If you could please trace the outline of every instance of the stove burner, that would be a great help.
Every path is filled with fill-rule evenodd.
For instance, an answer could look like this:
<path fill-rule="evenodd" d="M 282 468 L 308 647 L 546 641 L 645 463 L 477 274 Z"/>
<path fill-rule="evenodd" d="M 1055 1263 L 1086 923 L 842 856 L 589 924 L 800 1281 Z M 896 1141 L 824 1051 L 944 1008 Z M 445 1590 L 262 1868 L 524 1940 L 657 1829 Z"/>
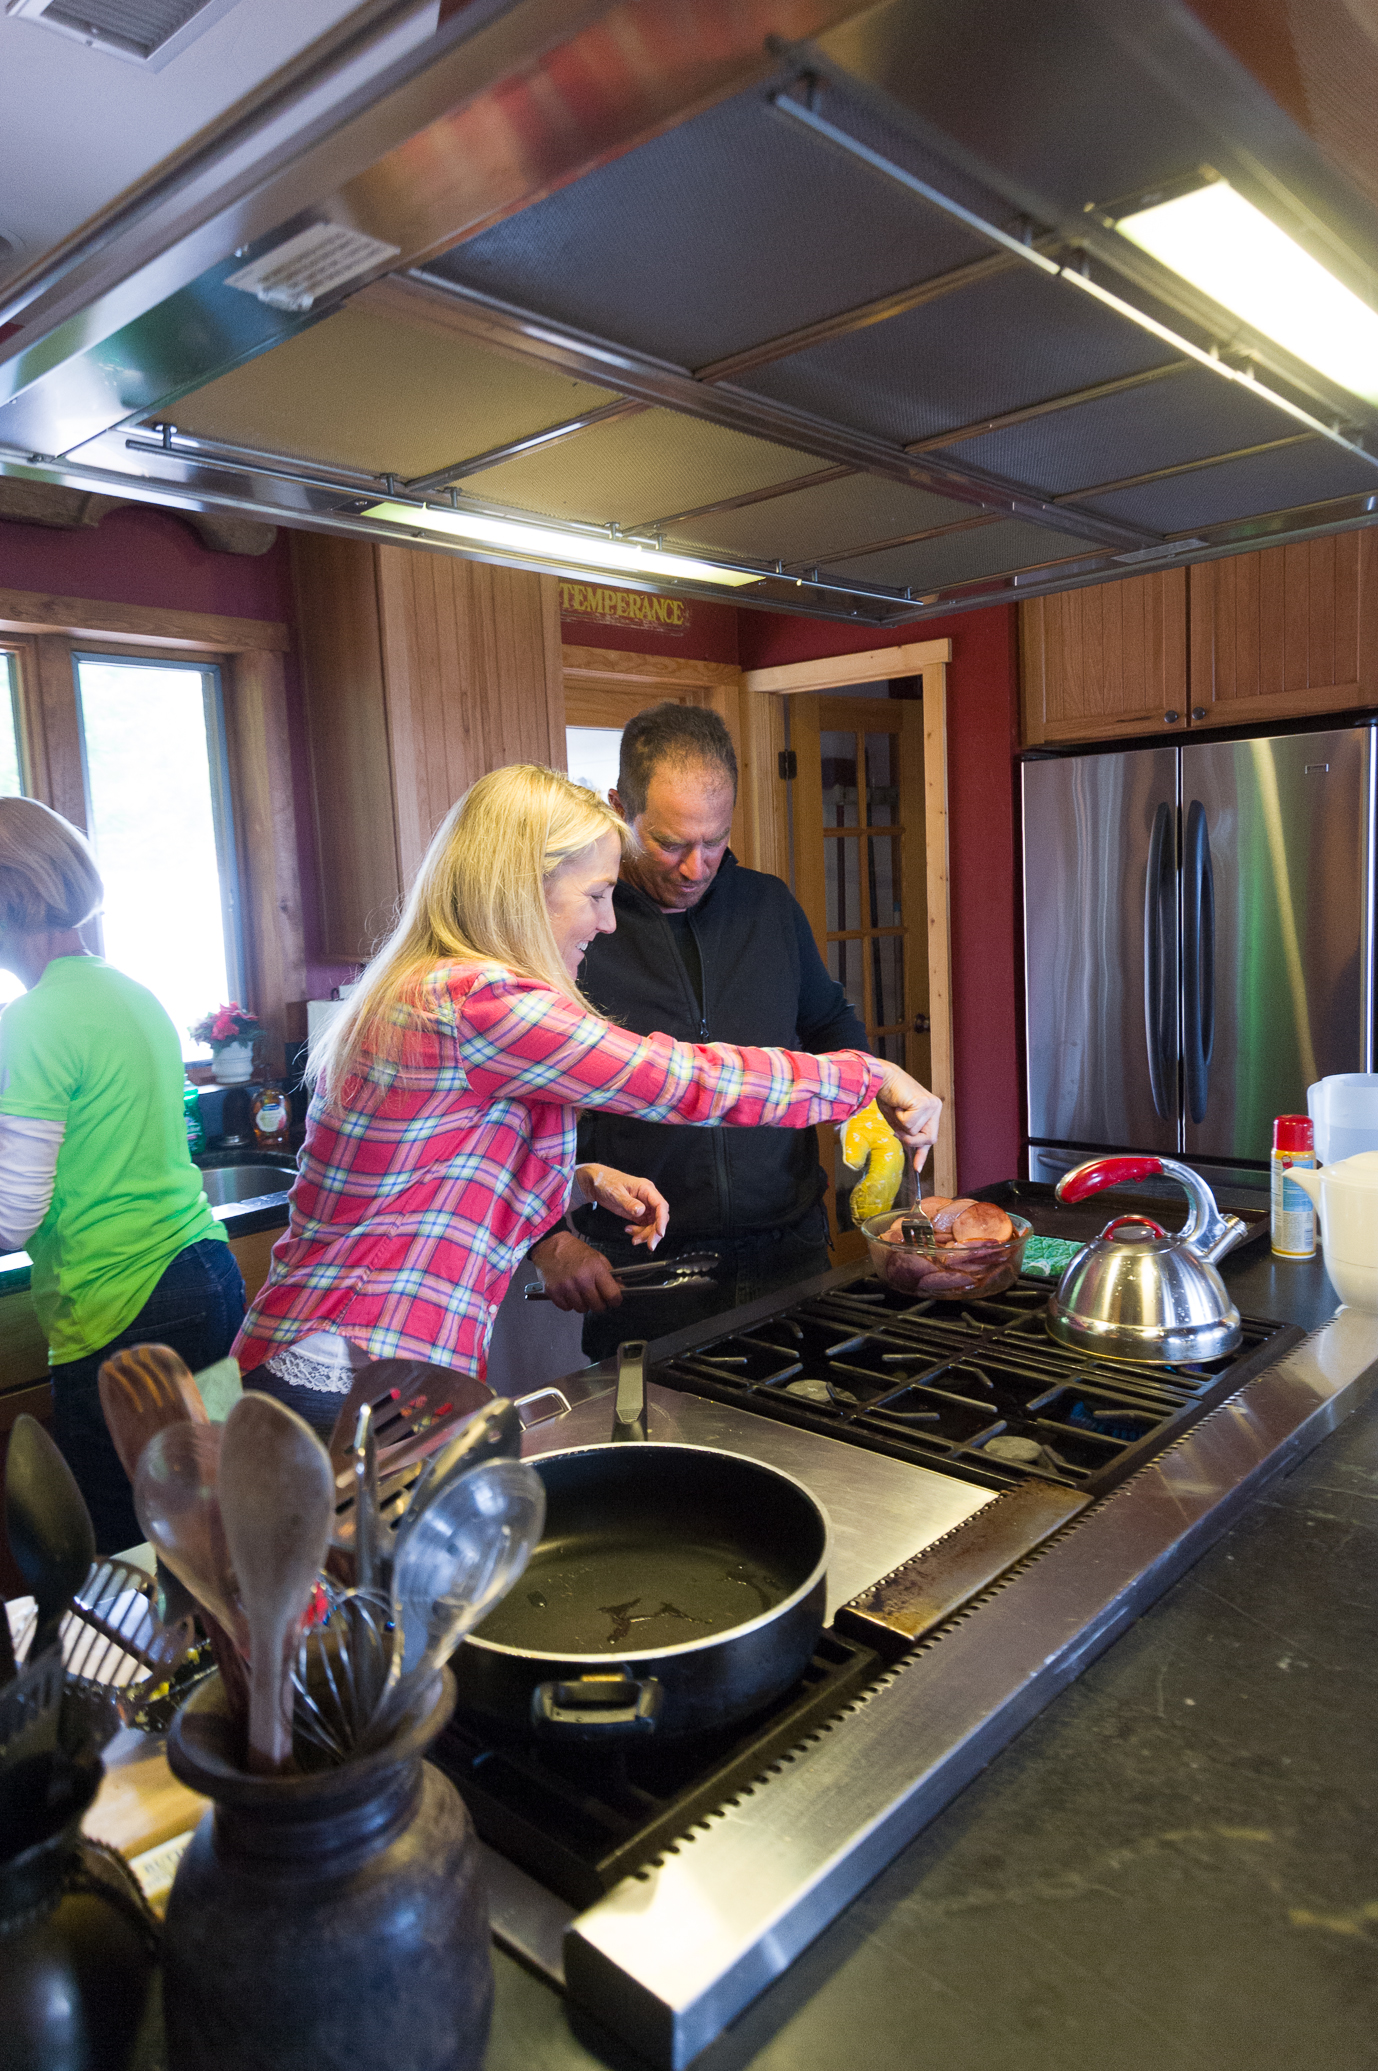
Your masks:
<path fill-rule="evenodd" d="M 998 1489 L 1040 1478 L 1101 1494 L 1240 1385 L 1264 1362 L 1276 1326 L 1245 1320 L 1242 1352 L 1206 1365 L 1160 1366 L 1098 1359 L 1054 1343 L 1044 1329 L 1048 1284 L 1025 1279 L 998 1297 L 942 1305 L 896 1291 L 864 1273 L 784 1312 L 662 1363 L 653 1378 Z"/>
<path fill-rule="evenodd" d="M 458 1715 L 434 1745 L 430 1756 L 455 1782 L 483 1839 L 570 1903 L 586 1907 L 747 1786 L 770 1765 L 842 1709 L 884 1670 L 880 1655 L 856 1641 L 828 1630 L 799 1684 L 764 1714 L 727 1728 L 678 1740 L 648 1738 L 602 1748 L 549 1748 L 534 1742 L 484 1742 Z"/>

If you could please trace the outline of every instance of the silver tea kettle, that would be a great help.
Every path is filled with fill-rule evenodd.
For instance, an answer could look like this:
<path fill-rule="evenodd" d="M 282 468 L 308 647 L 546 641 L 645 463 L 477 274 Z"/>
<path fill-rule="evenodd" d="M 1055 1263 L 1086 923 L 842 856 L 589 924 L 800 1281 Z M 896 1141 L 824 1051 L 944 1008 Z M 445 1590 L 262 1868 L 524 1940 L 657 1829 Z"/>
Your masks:
<path fill-rule="evenodd" d="M 1195 1171 L 1176 1161 L 1146 1155 L 1094 1158 L 1066 1174 L 1055 1188 L 1058 1200 L 1073 1204 L 1111 1185 L 1166 1174 L 1184 1186 L 1193 1212 L 1179 1235 L 1170 1236 L 1154 1220 L 1141 1214 L 1118 1216 L 1069 1263 L 1049 1304 L 1047 1324 L 1051 1336 L 1071 1348 L 1107 1357 L 1170 1365 L 1203 1363 L 1231 1353 L 1241 1341 L 1241 1319 L 1214 1264 L 1248 1234 L 1239 1218 L 1221 1213 L 1208 1186 Z"/>

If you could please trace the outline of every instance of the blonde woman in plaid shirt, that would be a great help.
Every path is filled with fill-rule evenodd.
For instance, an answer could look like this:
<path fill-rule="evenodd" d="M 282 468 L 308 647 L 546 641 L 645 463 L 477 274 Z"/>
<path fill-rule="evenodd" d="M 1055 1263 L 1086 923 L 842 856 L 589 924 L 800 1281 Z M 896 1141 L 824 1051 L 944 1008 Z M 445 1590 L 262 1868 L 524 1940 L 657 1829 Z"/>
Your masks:
<path fill-rule="evenodd" d="M 630 829 L 590 791 L 549 769 L 520 764 L 485 775 L 451 811 L 433 839 L 395 929 L 310 1057 L 315 1088 L 285 1235 L 275 1245 L 271 1275 L 252 1303 L 234 1349 L 246 1376 L 328 1426 L 357 1356 L 424 1358 L 482 1376 L 494 1311 L 525 1252 L 563 1216 L 572 1189 L 623 1218 L 628 1234 L 653 1248 L 667 1228 L 670 1206 L 649 1181 L 600 1166 L 574 1167 L 576 1111 L 589 1107 L 685 1125 L 799 1127 L 844 1120 L 875 1098 L 921 1160 L 936 1134 L 940 1102 L 896 1067 L 851 1050 L 822 1055 L 634 1036 L 598 1016 L 579 993 L 578 970 L 592 936 L 615 929 L 611 896 Z"/>

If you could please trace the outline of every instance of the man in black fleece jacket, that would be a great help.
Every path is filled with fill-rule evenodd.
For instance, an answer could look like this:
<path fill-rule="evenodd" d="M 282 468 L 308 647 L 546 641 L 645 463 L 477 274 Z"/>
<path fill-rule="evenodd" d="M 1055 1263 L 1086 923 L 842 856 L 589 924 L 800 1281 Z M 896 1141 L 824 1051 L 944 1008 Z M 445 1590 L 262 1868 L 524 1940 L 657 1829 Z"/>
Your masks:
<path fill-rule="evenodd" d="M 614 896 L 617 931 L 591 940 L 581 971 L 582 988 L 597 1007 L 633 1032 L 811 1052 L 868 1048 L 862 1022 L 822 962 L 803 910 L 780 879 L 739 866 L 727 846 L 738 772 L 729 734 L 717 714 L 665 703 L 635 716 L 623 733 L 618 788 L 609 797 L 638 833 L 643 853 L 625 863 Z M 614 1216 L 587 1206 L 573 1216 L 587 1243 L 565 1228 L 542 1241 L 530 1254 L 558 1307 L 585 1312 L 583 1350 L 588 1359 L 606 1358 L 623 1339 L 660 1336 L 828 1269 L 825 1185 L 815 1130 L 694 1128 L 588 1113 L 579 1122 L 578 1159 L 641 1173 L 655 1182 L 670 1203 L 670 1224 L 662 1255 L 708 1248 L 720 1252 L 716 1287 L 661 1297 L 622 1295 L 609 1266 L 643 1261 Z"/>

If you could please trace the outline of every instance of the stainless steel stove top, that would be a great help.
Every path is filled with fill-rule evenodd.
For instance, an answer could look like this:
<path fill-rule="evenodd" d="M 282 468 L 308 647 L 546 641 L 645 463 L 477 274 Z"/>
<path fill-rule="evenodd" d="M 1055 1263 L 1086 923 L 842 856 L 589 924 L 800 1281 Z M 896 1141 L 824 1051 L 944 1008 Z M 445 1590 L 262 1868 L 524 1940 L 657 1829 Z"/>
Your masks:
<path fill-rule="evenodd" d="M 744 1788 L 736 1786 L 652 1859 L 581 1911 L 499 1856 L 490 1856 L 494 1936 L 656 2065 L 679 2071 L 748 2005 L 980 1768 L 1192 1563 L 1273 1475 L 1295 1463 L 1378 1383 L 1378 1320 L 1343 1309 L 1328 1325 L 1260 1371 L 1246 1366 L 1243 1386 L 1116 1488 L 1064 1527 L 926 1637 L 782 1755 L 776 1751 Z M 724 1402 L 652 1384 L 651 1437 L 734 1449 L 783 1467 L 810 1485 L 830 1514 L 836 1537 L 830 1616 L 898 1568 L 923 1573 L 976 1535 L 990 1539 L 1021 1498 L 963 1479 L 956 1460 L 940 1472 Z M 568 1378 L 571 1414 L 527 1433 L 527 1454 L 604 1441 L 610 1431 L 612 1371 L 595 1367 Z M 660 1340 L 650 1349 L 653 1365 L 702 1347 L 705 1331 Z M 718 1325 L 752 1332 L 774 1311 L 763 1302 Z M 846 1286 L 845 1272 L 814 1284 L 804 1298 Z"/>
<path fill-rule="evenodd" d="M 829 1437 L 653 1383 L 648 1390 L 650 1440 L 729 1451 L 781 1469 L 805 1484 L 827 1513 L 831 1529 L 827 1617 L 993 1500 L 993 1491 L 913 1464 L 862 1451 Z M 526 1457 L 609 1440 L 611 1391 L 590 1395 L 566 1416 L 532 1430 L 523 1449 Z"/>

